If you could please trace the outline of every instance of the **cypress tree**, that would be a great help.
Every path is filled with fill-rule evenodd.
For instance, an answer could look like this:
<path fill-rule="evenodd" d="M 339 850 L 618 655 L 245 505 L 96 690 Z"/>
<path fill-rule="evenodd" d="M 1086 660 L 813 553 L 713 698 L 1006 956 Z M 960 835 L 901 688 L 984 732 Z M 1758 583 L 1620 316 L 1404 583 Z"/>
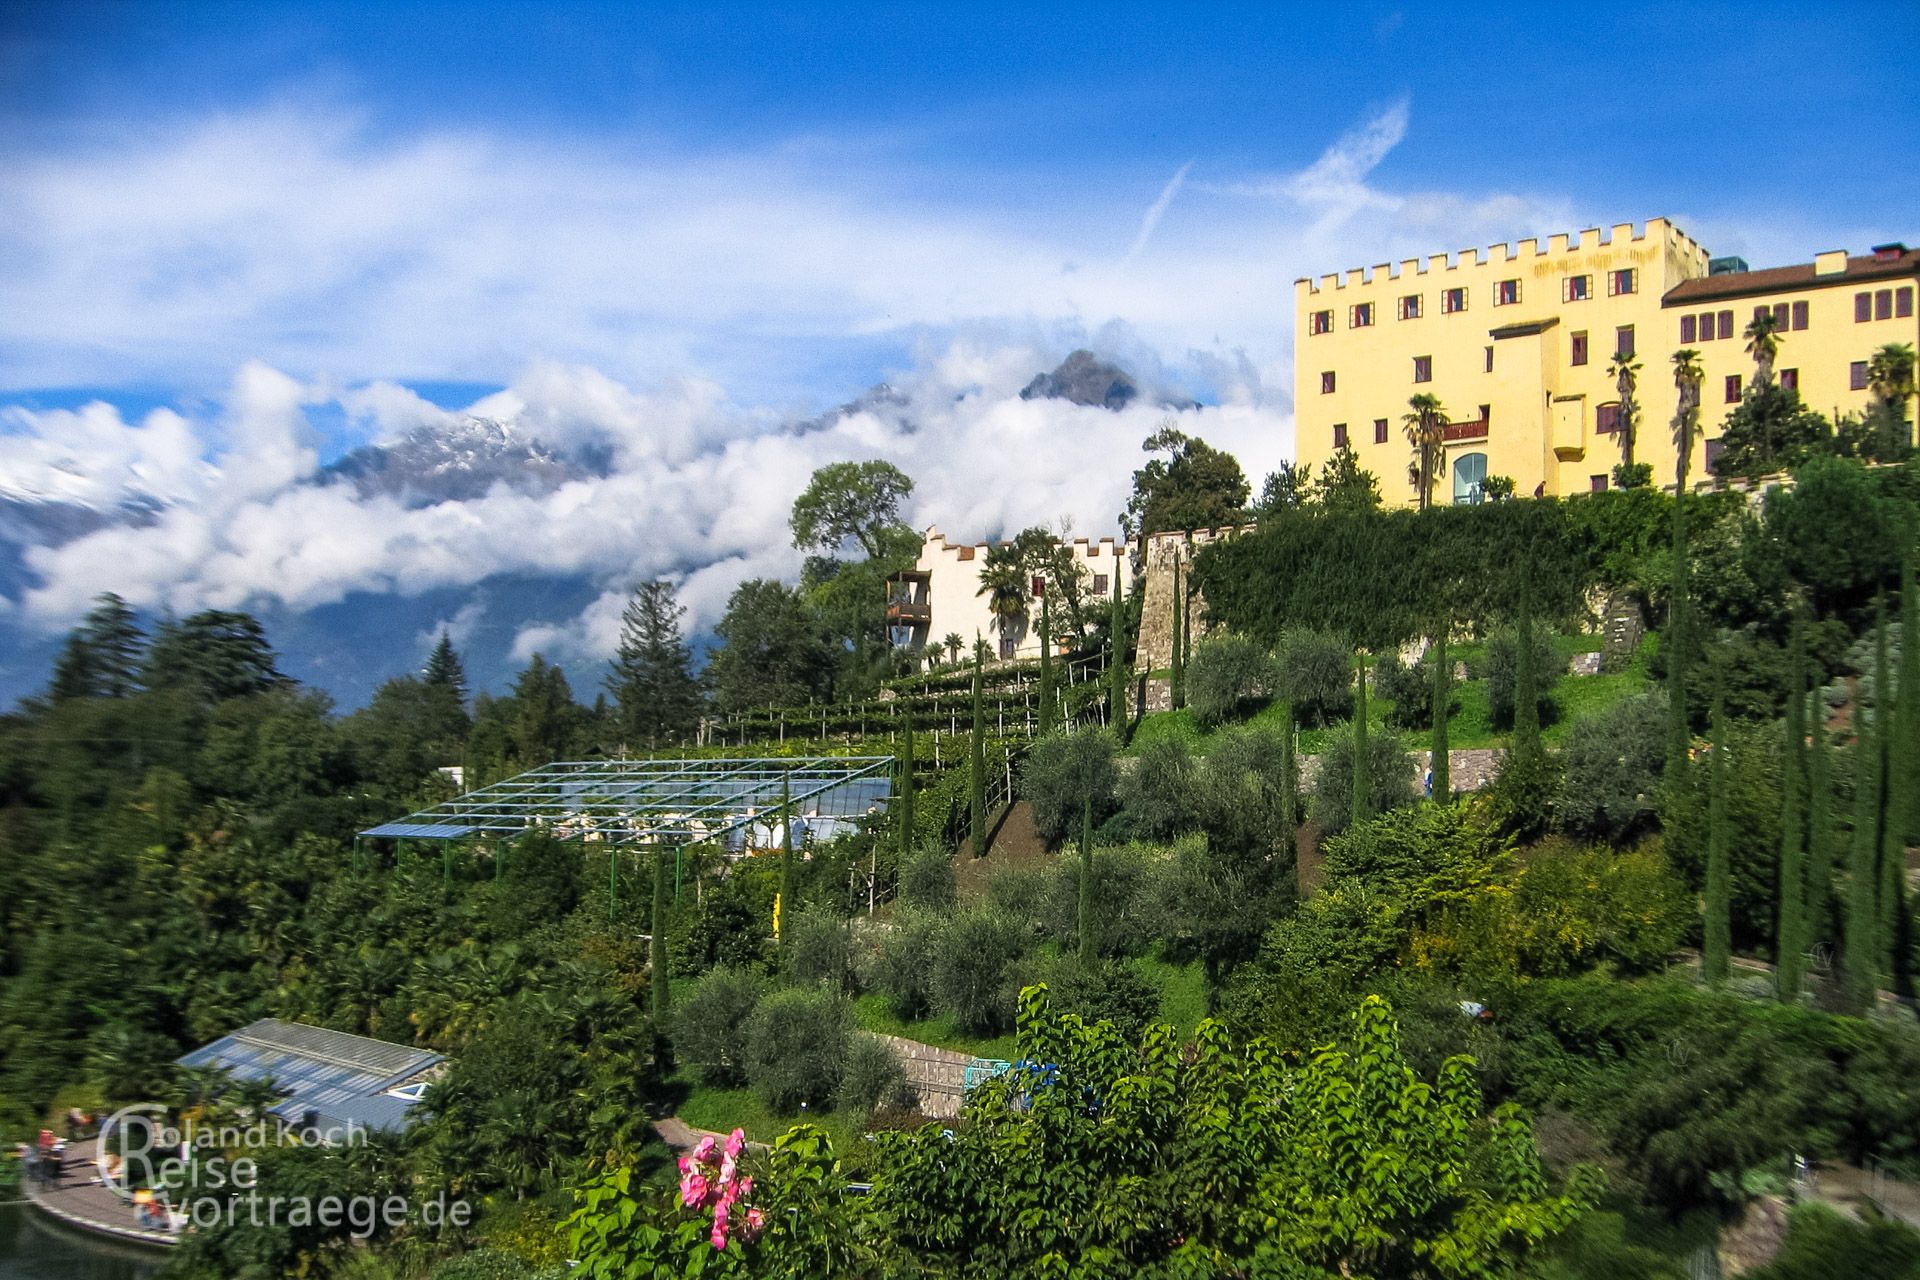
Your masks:
<path fill-rule="evenodd" d="M 424 670 L 423 680 L 427 685 L 442 687 L 450 690 L 463 702 L 466 695 L 466 682 L 463 663 L 453 645 L 449 632 L 444 628 Z"/>
<path fill-rule="evenodd" d="M 1173 567 L 1173 586 L 1172 651 L 1169 682 L 1171 709 L 1178 710 L 1185 707 L 1184 672 L 1182 649 L 1182 636 L 1184 628 L 1184 602 L 1180 565 L 1176 552 Z"/>
<path fill-rule="evenodd" d="M 1049 593 L 1043 588 L 1041 602 L 1040 637 L 1041 655 L 1037 736 L 1043 736 L 1050 732 L 1053 726 L 1053 690 Z"/>
<path fill-rule="evenodd" d="M 1357 827 L 1372 816 L 1367 716 L 1368 712 L 1366 655 L 1362 650 L 1357 656 L 1357 685 L 1353 732 L 1353 751 L 1351 813 L 1352 824 Z"/>
<path fill-rule="evenodd" d="M 667 860 L 669 852 L 663 843 L 654 847 L 652 901 L 650 916 L 649 967 L 649 1003 L 656 1034 L 663 1034 L 671 1001 L 669 985 L 667 941 L 666 936 Z"/>
<path fill-rule="evenodd" d="M 1884 601 L 1876 607 L 1876 693 L 1879 704 L 1870 719 L 1863 704 L 1856 699 L 1855 792 L 1854 826 L 1849 867 L 1848 903 L 1844 928 L 1844 963 L 1849 1004 L 1858 1012 L 1871 1007 L 1877 987 L 1879 930 L 1876 873 L 1881 813 L 1882 752 L 1880 742 L 1888 727 L 1884 713 L 1887 667 Z"/>
<path fill-rule="evenodd" d="M 912 852 L 915 820 L 914 810 L 915 794 L 914 786 L 915 756 L 912 709 L 908 706 L 903 708 L 904 726 L 899 768 L 901 792 L 899 811 L 899 854 L 903 865 Z"/>
<path fill-rule="evenodd" d="M 1726 810 L 1728 735 L 1722 695 L 1716 687 L 1711 714 L 1712 743 L 1709 764 L 1708 852 L 1705 891 L 1705 916 L 1703 925 L 1702 976 L 1709 985 L 1719 986 L 1728 976 L 1731 946 L 1730 885 L 1730 837 Z"/>
<path fill-rule="evenodd" d="M 976 637 L 975 660 L 972 687 L 972 728 L 969 749 L 970 789 L 970 823 L 973 854 L 978 858 L 986 853 L 985 780 L 983 682 L 984 648 Z"/>
<path fill-rule="evenodd" d="M 1126 638 L 1124 632 L 1124 614 L 1117 571 L 1114 580 L 1109 622 L 1109 722 L 1122 747 L 1126 744 L 1129 728 L 1126 698 L 1128 678 Z"/>
<path fill-rule="evenodd" d="M 1445 626 L 1438 630 L 1430 650 L 1433 667 L 1433 718 L 1431 759 L 1432 799 L 1439 804 L 1449 804 L 1452 799 L 1450 772 L 1449 733 L 1448 721 L 1451 673 L 1447 656 Z"/>
<path fill-rule="evenodd" d="M 1687 803 L 1691 738 L 1687 689 L 1689 568 L 1684 493 L 1676 490 L 1673 520 L 1673 549 L 1669 591 L 1668 626 L 1660 644 L 1667 668 L 1668 716 L 1668 739 L 1665 769 L 1665 801 L 1670 813 L 1679 814 Z M 1669 832 L 1676 828 L 1676 822 L 1663 823 Z"/>
<path fill-rule="evenodd" d="M 1536 663 L 1530 573 L 1523 569 L 1519 597 L 1515 659 L 1513 729 L 1511 749 L 1516 758 L 1533 758 L 1542 751 L 1538 702 L 1539 676 Z"/>
<path fill-rule="evenodd" d="M 786 913 L 791 911 L 793 902 L 793 848 L 792 831 L 794 815 L 791 802 L 790 779 L 782 777 L 782 855 L 780 873 L 778 907 L 784 920 Z M 790 931 L 783 927 L 777 940 L 781 970 L 785 972 L 788 953 L 787 938 Z"/>
<path fill-rule="evenodd" d="M 1797 618 L 1793 627 L 1786 712 L 1781 803 L 1781 838 L 1776 965 L 1777 992 L 1782 1001 L 1793 1002 L 1800 996 L 1807 943 L 1804 904 L 1804 791 L 1806 786 L 1804 711 L 1804 632 Z"/>
<path fill-rule="evenodd" d="M 1814 688 L 1808 700 L 1808 725 L 1812 735 L 1807 769 L 1808 861 L 1806 883 L 1805 931 L 1809 950 L 1834 941 L 1832 898 L 1831 894 L 1835 843 L 1833 826 L 1831 741 L 1818 688 Z"/>
<path fill-rule="evenodd" d="M 1091 970 L 1096 964 L 1093 892 L 1092 816 L 1092 795 L 1090 789 L 1083 796 L 1080 842 L 1080 877 L 1078 899 L 1078 941 L 1080 962 L 1084 969 Z"/>

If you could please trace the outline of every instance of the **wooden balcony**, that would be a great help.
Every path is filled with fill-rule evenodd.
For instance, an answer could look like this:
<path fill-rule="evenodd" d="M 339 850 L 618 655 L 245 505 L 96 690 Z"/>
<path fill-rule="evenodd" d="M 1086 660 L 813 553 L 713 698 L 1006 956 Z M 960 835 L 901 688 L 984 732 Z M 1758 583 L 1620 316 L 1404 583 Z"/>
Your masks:
<path fill-rule="evenodd" d="M 1444 439 L 1447 443 L 1487 439 L 1489 432 L 1488 419 L 1482 418 L 1470 421 L 1449 423 L 1444 428 Z"/>

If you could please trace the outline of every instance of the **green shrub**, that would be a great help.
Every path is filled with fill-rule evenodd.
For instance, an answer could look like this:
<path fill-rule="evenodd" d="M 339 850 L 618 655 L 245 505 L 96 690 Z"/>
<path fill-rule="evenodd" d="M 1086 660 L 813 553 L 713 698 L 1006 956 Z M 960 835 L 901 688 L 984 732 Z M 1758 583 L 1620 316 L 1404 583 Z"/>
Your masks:
<path fill-rule="evenodd" d="M 831 1099 L 839 1085 L 855 1026 L 851 1007 L 839 993 L 823 987 L 782 989 L 765 996 L 746 1023 L 747 1076 L 770 1109 L 780 1114 L 791 1114 L 803 1107 L 820 1107 Z"/>
<path fill-rule="evenodd" d="M 1274 662 L 1270 654 L 1249 637 L 1229 632 L 1205 640 L 1196 647 L 1185 675 L 1186 700 L 1199 727 L 1205 730 L 1231 720 L 1243 719 L 1273 690 Z"/>
<path fill-rule="evenodd" d="M 765 979 L 752 972 L 722 965 L 708 972 L 677 996 L 671 1013 L 673 1046 L 677 1057 L 697 1069 L 703 1081 L 715 1087 L 738 1087 L 746 1082 L 746 1026 L 769 987 Z"/>
<path fill-rule="evenodd" d="M 1511 729 L 1514 719 L 1514 696 L 1517 650 L 1517 630 L 1512 627 L 1502 627 L 1489 637 L 1483 666 L 1487 681 L 1491 721 L 1499 729 Z M 1550 628 L 1536 623 L 1532 632 L 1538 700 L 1542 726 L 1552 722 L 1551 692 L 1566 667 Z"/>
<path fill-rule="evenodd" d="M 913 1105 L 914 1097 L 901 1061 L 887 1044 L 874 1035 L 856 1032 L 848 1043 L 846 1062 L 833 1098 L 836 1111 L 852 1117 L 865 1117 L 881 1107 L 905 1108 Z"/>
<path fill-rule="evenodd" d="M 991 910 L 973 910 L 956 915 L 939 937 L 933 975 L 934 1003 L 937 1011 L 951 1017 L 958 1028 L 969 1033 L 991 1034 L 1011 1026 L 1017 995 L 1014 966 L 1025 950 L 1024 930 L 1018 922 Z"/>
<path fill-rule="evenodd" d="M 1086 729 L 1071 733 L 1053 734 L 1036 741 L 1021 772 L 1021 793 L 1031 806 L 1036 830 L 1050 845 L 1080 832 L 1083 800 L 1091 798 L 1094 824 L 1102 823 L 1117 807 L 1114 737 L 1101 729 Z"/>
<path fill-rule="evenodd" d="M 1198 821 L 1194 792 L 1198 772 L 1185 742 L 1175 737 L 1153 740 L 1142 749 L 1125 788 L 1125 813 L 1131 820 L 1131 835 L 1144 840 L 1167 841 L 1195 828 Z"/>
<path fill-rule="evenodd" d="M 878 948 L 867 985 L 883 995 L 892 1014 L 906 1022 L 924 1017 L 932 1007 L 934 970 L 946 917 L 938 913 L 910 908 L 895 912 L 889 931 Z"/>
<path fill-rule="evenodd" d="M 1487 790 L 1489 804 L 1502 830 L 1527 838 L 1542 834 L 1550 824 L 1554 806 L 1562 787 L 1560 761 L 1542 748 L 1529 751 L 1509 750 L 1502 755 L 1494 777 Z"/>
<path fill-rule="evenodd" d="M 1147 1026 L 1159 1020 L 1160 989 L 1133 965 L 1124 961 L 1109 961 L 1089 970 L 1074 957 L 1061 959 L 1052 967 L 1047 979 L 1054 1009 L 1057 1013 L 1078 1015 L 1089 1024 L 1109 1021 L 1127 1044 L 1137 1044 Z"/>
<path fill-rule="evenodd" d="M 1326 632 L 1302 628 L 1286 632 L 1277 649 L 1275 661 L 1275 694 L 1289 702 L 1300 723 L 1322 725 L 1351 714 L 1354 665 L 1352 649 L 1343 639 Z"/>
<path fill-rule="evenodd" d="M 902 900 L 912 906 L 937 910 L 951 909 L 957 899 L 952 857 L 938 844 L 922 843 L 902 866 L 899 890 Z"/>
<path fill-rule="evenodd" d="M 1098 917 L 1098 949 L 1102 955 L 1130 955 L 1144 952 L 1157 940 L 1163 915 L 1158 899 L 1163 884 L 1165 860 L 1157 850 L 1137 845 L 1095 849 L 1094 858 L 1094 900 Z M 1074 857 L 1058 859 L 1051 867 L 1039 935 L 1070 950 L 1077 946 L 1080 860 Z"/>
<path fill-rule="evenodd" d="M 1648 693 L 1628 698 L 1602 713 L 1575 722 L 1561 757 L 1563 777 L 1555 817 L 1564 828 L 1579 835 L 1624 844 L 1652 826 L 1664 761 L 1667 708 L 1665 699 Z"/>
<path fill-rule="evenodd" d="M 851 947 L 846 919 L 825 910 L 811 909 L 795 912 L 782 926 L 786 973 L 795 982 L 825 984 L 837 990 L 845 990 L 851 986 Z"/>
<path fill-rule="evenodd" d="M 1409 731 L 1431 730 L 1433 723 L 1433 669 L 1431 652 L 1412 664 L 1403 663 L 1397 650 L 1388 650 L 1374 665 L 1371 676 L 1375 692 L 1388 703 L 1385 719 L 1389 725 Z M 1449 713 L 1458 709 L 1457 685 L 1449 684 Z"/>
<path fill-rule="evenodd" d="M 1310 812 L 1322 833 L 1329 835 L 1344 831 L 1351 821 L 1353 782 L 1353 734 L 1343 726 L 1334 731 L 1313 778 Z M 1399 735 L 1388 730 L 1369 733 L 1367 743 L 1373 811 L 1380 814 L 1414 803 L 1415 758 L 1409 753 Z"/>

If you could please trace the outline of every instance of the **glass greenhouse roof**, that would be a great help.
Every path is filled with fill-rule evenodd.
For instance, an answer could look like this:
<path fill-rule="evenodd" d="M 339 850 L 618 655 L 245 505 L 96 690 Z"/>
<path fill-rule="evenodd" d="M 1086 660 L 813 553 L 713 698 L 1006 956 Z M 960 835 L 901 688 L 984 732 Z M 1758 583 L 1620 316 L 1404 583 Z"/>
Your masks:
<path fill-rule="evenodd" d="M 784 802 L 822 835 L 883 807 L 890 800 L 895 759 L 889 756 L 554 762 L 359 833 L 363 836 L 420 839 L 456 839 L 487 835 L 514 836 L 537 829 L 562 840 L 631 844 L 714 842 L 754 825 L 777 821 Z"/>

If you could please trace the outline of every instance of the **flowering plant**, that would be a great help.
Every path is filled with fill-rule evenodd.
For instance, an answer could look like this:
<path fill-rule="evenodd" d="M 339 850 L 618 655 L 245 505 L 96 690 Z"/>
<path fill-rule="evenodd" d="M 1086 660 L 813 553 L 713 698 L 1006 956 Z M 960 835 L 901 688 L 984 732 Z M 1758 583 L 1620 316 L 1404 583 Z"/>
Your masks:
<path fill-rule="evenodd" d="M 736 1212 L 737 1203 L 752 1192 L 753 1178 L 739 1175 L 739 1162 L 746 1145 L 744 1131 L 737 1127 L 720 1147 L 711 1135 L 703 1138 L 690 1155 L 679 1158 L 680 1181 L 679 1194 L 683 1207 L 711 1212 L 713 1219 L 709 1238 L 713 1249 L 725 1251 L 732 1232 L 749 1244 L 758 1237 L 765 1224 L 762 1209 L 750 1205 Z"/>

